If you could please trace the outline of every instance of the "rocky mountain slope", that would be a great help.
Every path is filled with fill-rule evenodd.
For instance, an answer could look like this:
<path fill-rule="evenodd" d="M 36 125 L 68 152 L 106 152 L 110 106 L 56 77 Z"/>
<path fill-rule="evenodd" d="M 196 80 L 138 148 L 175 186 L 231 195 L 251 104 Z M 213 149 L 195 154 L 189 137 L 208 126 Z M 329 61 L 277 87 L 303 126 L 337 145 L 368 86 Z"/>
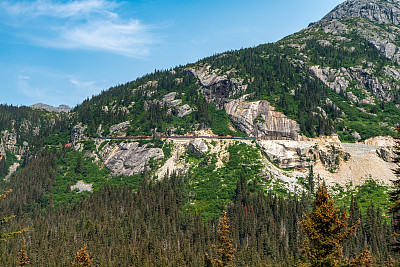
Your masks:
<path fill-rule="evenodd" d="M 371 139 L 377 136 L 393 136 L 400 119 L 400 55 L 398 35 L 400 1 L 351 0 L 343 3 L 319 21 L 311 24 L 306 28 L 275 43 L 218 54 L 188 65 L 146 75 L 134 81 L 113 87 L 85 101 L 67 114 L 45 113 L 39 123 L 48 122 L 45 117 L 64 122 L 50 127 L 54 131 L 43 139 L 47 147 L 73 147 L 83 158 L 103 170 L 104 179 L 134 180 L 149 176 L 159 179 L 173 171 L 185 172 L 190 178 L 192 200 L 206 206 L 207 198 L 199 198 L 205 188 L 216 187 L 214 198 L 219 198 L 218 191 L 227 198 L 239 177 L 239 173 L 246 174 L 247 180 L 259 183 L 266 190 L 279 188 L 290 191 L 307 190 L 306 181 L 312 175 L 343 186 L 349 183 L 360 184 L 369 177 L 389 183 L 393 176 L 391 172 L 392 144 L 390 137 Z M 199 135 L 249 137 L 254 139 L 243 140 L 199 139 L 158 139 L 156 136 Z M 154 136 L 153 140 L 129 140 L 128 136 Z M 83 176 L 81 181 L 90 184 L 99 181 Z M 67 181 L 65 176 L 60 179 L 68 192 Z M 343 142 L 360 142 L 350 146 Z M 15 133 L 17 127 L 9 125 Z M 17 142 L 26 141 L 22 136 Z"/>

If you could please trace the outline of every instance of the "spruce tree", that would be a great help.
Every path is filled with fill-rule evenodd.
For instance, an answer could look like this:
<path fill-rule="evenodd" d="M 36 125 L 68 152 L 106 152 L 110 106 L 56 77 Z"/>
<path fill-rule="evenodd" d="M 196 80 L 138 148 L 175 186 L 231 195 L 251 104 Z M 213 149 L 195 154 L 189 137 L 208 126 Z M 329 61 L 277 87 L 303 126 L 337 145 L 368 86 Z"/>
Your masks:
<path fill-rule="evenodd" d="M 17 259 L 18 259 L 17 264 L 17 266 L 29 266 L 30 261 L 28 260 L 27 249 L 26 240 L 24 240 L 22 246 L 21 250 L 19 251 Z"/>
<path fill-rule="evenodd" d="M 232 243 L 234 238 L 230 238 L 230 229 L 229 220 L 227 216 L 225 211 L 223 211 L 223 216 L 219 220 L 219 229 L 216 231 L 220 234 L 219 243 L 218 245 L 212 247 L 217 247 L 217 254 L 219 255 L 219 259 L 214 259 L 216 266 L 221 267 L 225 267 L 230 266 L 233 259 L 235 250 Z M 213 266 L 212 262 L 208 256 L 208 254 L 205 254 L 205 266 Z"/>
<path fill-rule="evenodd" d="M 75 262 L 72 262 L 72 266 L 82 267 L 91 265 L 93 261 L 93 258 L 91 258 L 87 250 L 87 246 L 85 244 L 77 253 L 77 254 L 75 257 Z"/>
<path fill-rule="evenodd" d="M 324 184 L 319 187 L 316 194 L 316 198 L 314 202 L 315 208 L 311 214 L 306 215 L 301 223 L 303 230 L 307 237 L 307 241 L 304 245 L 304 250 L 307 259 L 306 262 L 298 264 L 301 266 L 322 267 L 351 266 L 367 266 L 370 261 L 369 251 L 367 250 L 350 262 L 343 257 L 342 248 L 342 243 L 347 240 L 355 231 L 358 225 L 348 226 L 348 214 L 345 212 L 340 215 L 339 209 L 334 206 L 334 201 L 329 194 Z"/>

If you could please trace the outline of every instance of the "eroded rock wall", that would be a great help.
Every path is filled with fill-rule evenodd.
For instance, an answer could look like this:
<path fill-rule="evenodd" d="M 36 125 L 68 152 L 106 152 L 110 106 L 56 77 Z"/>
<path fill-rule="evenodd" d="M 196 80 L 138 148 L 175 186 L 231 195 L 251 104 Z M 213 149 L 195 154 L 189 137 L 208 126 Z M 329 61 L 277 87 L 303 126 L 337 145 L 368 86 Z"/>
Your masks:
<path fill-rule="evenodd" d="M 264 139 L 287 139 L 298 140 L 299 136 L 298 132 L 300 128 L 296 121 L 290 119 L 280 112 L 275 111 L 275 109 L 268 101 L 264 100 L 251 102 L 245 100 L 247 97 L 242 97 L 231 101 L 225 104 L 225 109 L 230 119 L 236 127 L 250 137 L 258 137 Z"/>
<path fill-rule="evenodd" d="M 124 176 L 128 176 L 141 173 L 145 170 L 150 160 L 159 160 L 164 158 L 164 154 L 161 148 L 156 148 L 148 147 L 148 145 L 139 146 L 139 142 L 123 142 L 119 144 L 106 144 L 99 153 L 106 168 L 113 171 L 111 175 L 114 176 L 122 175 Z"/>

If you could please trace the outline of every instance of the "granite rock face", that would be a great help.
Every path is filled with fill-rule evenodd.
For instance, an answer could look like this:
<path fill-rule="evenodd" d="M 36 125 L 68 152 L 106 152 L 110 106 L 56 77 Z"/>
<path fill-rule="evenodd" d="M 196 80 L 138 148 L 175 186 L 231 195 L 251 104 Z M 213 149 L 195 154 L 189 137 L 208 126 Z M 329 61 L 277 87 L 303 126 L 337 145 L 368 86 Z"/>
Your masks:
<path fill-rule="evenodd" d="M 309 167 L 314 164 L 313 158 L 314 159 L 313 155 L 317 153 L 314 147 L 316 142 L 310 142 L 304 141 L 300 142 L 296 141 L 289 141 L 283 140 L 281 141 L 259 141 L 257 142 L 261 149 L 263 150 L 270 160 L 281 168 L 298 168 Z"/>
<path fill-rule="evenodd" d="M 287 139 L 298 140 L 299 138 L 298 132 L 300 128 L 296 121 L 290 119 L 280 112 L 275 111 L 275 109 L 268 101 L 264 100 L 251 102 L 245 100 L 246 96 L 233 100 L 225 104 L 225 109 L 230 119 L 236 127 L 250 137 L 259 137 L 263 139 Z"/>
<path fill-rule="evenodd" d="M 400 88 L 396 83 L 385 81 L 387 80 L 378 79 L 374 74 L 373 68 L 364 68 L 360 66 L 345 68 L 335 69 L 328 67 L 322 68 L 318 65 L 309 67 L 311 72 L 325 84 L 337 93 L 345 92 L 346 94 L 352 101 L 370 104 L 375 104 L 372 95 L 385 101 L 392 101 L 394 96 L 391 92 L 394 89 L 399 90 Z M 350 82 L 357 82 L 363 91 L 365 97 L 364 99 L 360 99 L 349 89 Z M 384 69 L 386 75 L 391 76 L 395 79 L 400 78 L 398 70 L 392 67 L 386 66 Z"/>
<path fill-rule="evenodd" d="M 380 24 L 389 24 L 400 25 L 400 0 L 388 0 L 384 1 L 378 0 L 348 0 L 338 6 L 323 18 L 323 20 L 330 20 L 348 18 L 356 18 L 361 17 Z"/>
<path fill-rule="evenodd" d="M 171 93 L 164 95 L 162 99 L 160 100 L 155 99 L 153 100 L 146 100 L 144 103 L 144 108 L 147 112 L 150 108 L 152 104 L 153 105 L 165 106 L 168 108 L 168 112 L 173 114 L 178 117 L 183 117 L 190 114 L 191 113 L 195 110 L 187 104 L 182 105 L 182 99 L 176 99 L 179 93 L 175 92 L 171 92 Z"/>
<path fill-rule="evenodd" d="M 198 155 L 201 155 L 208 152 L 209 149 L 207 145 L 204 141 L 205 140 L 199 139 L 193 139 L 189 142 L 188 147 L 188 149 L 194 153 Z"/>
<path fill-rule="evenodd" d="M 145 170 L 150 160 L 160 160 L 164 158 L 164 154 L 161 148 L 155 148 L 147 147 L 147 145 L 139 146 L 139 143 L 135 142 L 129 143 L 123 142 L 118 145 L 114 145 L 106 144 L 103 148 L 99 153 L 106 168 L 113 171 L 111 176 L 116 176 L 121 175 L 128 176 L 141 173 Z"/>
<path fill-rule="evenodd" d="M 189 68 L 188 71 L 198 78 L 200 83 L 200 90 L 203 95 L 208 102 L 214 104 L 218 109 L 222 109 L 227 99 L 234 96 L 244 93 L 247 89 L 247 85 L 243 84 L 243 79 L 232 78 L 228 78 L 227 73 L 219 73 L 219 70 L 215 70 L 211 69 L 211 66 L 202 66 L 204 67 L 193 68 Z"/>
<path fill-rule="evenodd" d="M 71 111 L 73 109 L 67 105 L 60 105 L 57 107 L 53 107 L 53 106 L 41 103 L 36 103 L 38 104 L 31 105 L 30 108 L 35 109 L 40 109 L 45 110 L 51 112 L 63 112 L 67 113 Z"/>
<path fill-rule="evenodd" d="M 370 145 L 377 146 L 376 152 L 384 161 L 389 162 L 393 162 L 396 156 L 393 149 L 395 145 L 395 140 L 390 136 L 379 136 L 371 138 L 365 140 L 364 144 Z"/>
<path fill-rule="evenodd" d="M 317 161 L 323 165 L 325 169 L 334 172 L 338 169 L 341 161 L 350 159 L 350 154 L 345 151 L 337 137 L 331 137 L 329 138 L 318 138 L 307 141 L 279 140 L 266 140 L 258 141 L 257 143 L 260 147 L 263 150 L 270 160 L 281 168 L 288 169 L 293 168 L 297 169 L 314 166 Z"/>
<path fill-rule="evenodd" d="M 71 132 L 70 137 L 70 142 L 74 144 L 78 141 L 83 140 L 87 140 L 88 138 L 84 133 L 87 128 L 87 126 L 86 125 L 82 125 L 82 123 L 77 124 L 79 125 L 74 126 Z"/>
<path fill-rule="evenodd" d="M 388 0 L 384 1 L 378 0 L 349 0 L 339 5 L 322 19 L 318 24 L 327 25 L 348 19 L 362 19 L 357 22 L 356 29 L 357 33 L 370 42 L 386 57 L 397 63 L 400 63 L 400 55 L 399 46 L 397 45 L 398 27 L 400 24 L 400 2 L 397 0 Z M 382 31 L 374 24 L 387 25 L 391 27 L 391 31 Z M 343 31 L 330 32 L 334 34 L 342 34 Z"/>
<path fill-rule="evenodd" d="M 130 121 L 127 121 L 117 124 L 111 126 L 109 130 L 110 134 L 111 135 L 124 131 L 126 131 L 130 125 Z"/>
<path fill-rule="evenodd" d="M 184 104 L 183 106 L 179 106 L 174 108 L 173 110 L 173 114 L 178 117 L 183 117 L 187 115 L 188 115 L 194 111 L 195 110 L 188 105 L 189 104 Z"/>

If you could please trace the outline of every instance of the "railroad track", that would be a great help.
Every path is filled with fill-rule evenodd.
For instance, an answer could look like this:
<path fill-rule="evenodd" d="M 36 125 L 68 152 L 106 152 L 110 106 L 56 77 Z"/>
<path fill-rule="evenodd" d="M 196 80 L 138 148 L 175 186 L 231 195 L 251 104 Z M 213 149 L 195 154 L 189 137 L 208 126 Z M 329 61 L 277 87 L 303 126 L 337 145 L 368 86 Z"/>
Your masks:
<path fill-rule="evenodd" d="M 204 136 L 195 135 L 191 136 L 136 136 L 116 137 L 95 137 L 91 138 L 94 140 L 98 139 L 105 140 L 114 140 L 144 139 L 154 139 L 158 138 L 171 139 L 191 139 L 195 138 L 212 139 L 232 139 L 253 140 L 261 140 L 261 139 L 254 137 L 245 137 L 225 136 Z"/>

